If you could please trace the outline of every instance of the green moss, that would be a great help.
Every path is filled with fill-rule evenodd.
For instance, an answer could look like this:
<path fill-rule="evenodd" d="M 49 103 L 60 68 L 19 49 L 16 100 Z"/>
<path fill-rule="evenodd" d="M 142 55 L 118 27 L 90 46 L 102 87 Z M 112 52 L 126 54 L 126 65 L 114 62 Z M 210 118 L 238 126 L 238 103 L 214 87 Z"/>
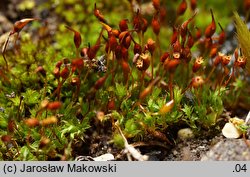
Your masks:
<path fill-rule="evenodd" d="M 250 56 L 250 49 L 249 51 L 250 45 L 250 34 L 249 30 L 247 26 L 240 17 L 238 13 L 236 12 L 234 12 L 235 26 L 237 31 L 236 35 L 237 33 L 238 44 L 239 42 L 240 47 L 242 50 L 243 54 L 247 57 L 247 61 L 246 68 L 248 72 L 249 74 L 250 72 L 250 64 L 249 60 Z"/>

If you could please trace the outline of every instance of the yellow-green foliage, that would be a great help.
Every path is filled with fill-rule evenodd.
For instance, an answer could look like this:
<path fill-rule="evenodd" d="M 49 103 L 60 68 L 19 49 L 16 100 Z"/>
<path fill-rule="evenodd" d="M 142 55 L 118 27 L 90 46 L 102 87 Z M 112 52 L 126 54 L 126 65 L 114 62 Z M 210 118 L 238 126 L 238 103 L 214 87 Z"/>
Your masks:
<path fill-rule="evenodd" d="M 247 26 L 242 20 L 236 11 L 235 13 L 234 11 L 235 26 L 237 30 L 237 36 L 238 42 L 243 53 L 247 58 L 247 63 L 246 68 L 248 72 L 249 74 L 250 72 L 250 62 L 249 64 L 250 56 L 250 33 Z"/>

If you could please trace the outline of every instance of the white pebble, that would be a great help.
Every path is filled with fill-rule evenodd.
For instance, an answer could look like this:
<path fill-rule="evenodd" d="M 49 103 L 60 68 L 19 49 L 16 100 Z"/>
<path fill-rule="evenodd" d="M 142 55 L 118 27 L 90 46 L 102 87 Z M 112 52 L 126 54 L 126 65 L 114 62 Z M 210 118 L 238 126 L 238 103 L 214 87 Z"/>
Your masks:
<path fill-rule="evenodd" d="M 183 140 L 190 139 L 194 138 L 194 134 L 192 130 L 189 128 L 182 128 L 184 129 L 180 129 L 177 134 L 179 139 Z"/>
<path fill-rule="evenodd" d="M 242 134 L 242 132 L 238 129 L 237 129 L 233 123 L 229 122 L 230 123 L 226 123 L 223 128 L 222 130 L 222 134 L 227 138 L 235 138 L 235 139 L 240 137 Z"/>

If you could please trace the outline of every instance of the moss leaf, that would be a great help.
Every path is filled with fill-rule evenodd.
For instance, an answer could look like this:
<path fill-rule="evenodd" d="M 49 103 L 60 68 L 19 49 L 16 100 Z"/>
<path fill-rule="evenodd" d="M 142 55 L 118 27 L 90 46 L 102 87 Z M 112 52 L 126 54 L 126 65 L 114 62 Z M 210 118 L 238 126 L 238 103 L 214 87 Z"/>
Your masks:
<path fill-rule="evenodd" d="M 238 42 L 243 53 L 247 58 L 248 62 L 247 60 L 246 68 L 248 72 L 249 74 L 250 72 L 250 65 L 249 61 L 250 55 L 250 49 L 249 51 L 250 45 L 250 34 L 249 30 L 247 26 L 242 20 L 237 12 L 234 12 L 235 25 L 237 32 L 237 36 Z"/>

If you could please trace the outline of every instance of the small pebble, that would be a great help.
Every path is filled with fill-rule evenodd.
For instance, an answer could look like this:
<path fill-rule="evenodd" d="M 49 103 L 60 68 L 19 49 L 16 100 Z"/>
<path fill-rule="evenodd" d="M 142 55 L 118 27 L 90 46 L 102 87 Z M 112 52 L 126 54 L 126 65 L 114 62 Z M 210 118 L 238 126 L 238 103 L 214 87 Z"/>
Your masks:
<path fill-rule="evenodd" d="M 184 140 L 190 139 L 194 138 L 194 134 L 192 130 L 189 128 L 183 128 L 185 129 L 180 129 L 177 134 L 179 139 Z"/>
<path fill-rule="evenodd" d="M 233 123 L 229 122 L 230 123 L 226 123 L 222 130 L 222 134 L 227 138 L 237 138 L 241 137 L 242 133 L 239 129 L 237 129 Z"/>

